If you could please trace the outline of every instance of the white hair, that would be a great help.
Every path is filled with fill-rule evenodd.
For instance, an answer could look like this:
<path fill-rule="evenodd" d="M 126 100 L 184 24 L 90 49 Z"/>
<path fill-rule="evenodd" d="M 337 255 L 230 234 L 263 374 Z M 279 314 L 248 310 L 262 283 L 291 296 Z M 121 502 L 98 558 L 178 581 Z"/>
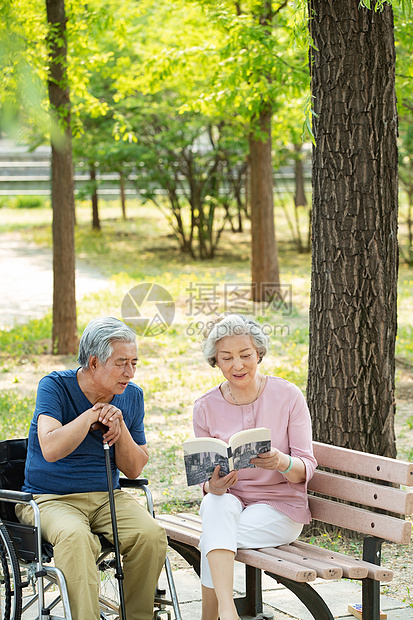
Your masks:
<path fill-rule="evenodd" d="M 90 356 L 96 356 L 100 363 L 105 364 L 113 352 L 112 342 L 117 341 L 135 343 L 136 339 L 135 333 L 124 323 L 120 320 L 112 317 L 102 317 L 91 320 L 86 327 L 80 339 L 78 361 L 85 370 L 89 367 L 89 360 Z"/>
<path fill-rule="evenodd" d="M 268 337 L 264 333 L 261 326 L 254 320 L 243 315 L 235 314 L 229 314 L 219 318 L 209 327 L 204 334 L 204 339 L 201 346 L 205 359 L 212 367 L 216 366 L 217 362 L 216 358 L 218 341 L 227 336 L 244 335 L 250 335 L 253 345 L 257 351 L 260 363 L 268 351 L 269 341 Z"/>

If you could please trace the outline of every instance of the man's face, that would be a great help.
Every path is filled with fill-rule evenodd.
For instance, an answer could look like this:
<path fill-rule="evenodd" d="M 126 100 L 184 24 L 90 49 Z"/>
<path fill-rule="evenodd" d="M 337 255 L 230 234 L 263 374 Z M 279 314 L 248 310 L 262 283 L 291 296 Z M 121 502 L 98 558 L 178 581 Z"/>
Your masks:
<path fill-rule="evenodd" d="M 136 370 L 137 358 L 137 348 L 136 343 L 113 341 L 112 346 L 113 352 L 104 365 L 96 360 L 96 365 L 93 374 L 93 378 L 95 385 L 97 391 L 103 395 L 108 396 L 116 394 L 122 394 L 125 390 L 129 382 L 134 376 Z"/>

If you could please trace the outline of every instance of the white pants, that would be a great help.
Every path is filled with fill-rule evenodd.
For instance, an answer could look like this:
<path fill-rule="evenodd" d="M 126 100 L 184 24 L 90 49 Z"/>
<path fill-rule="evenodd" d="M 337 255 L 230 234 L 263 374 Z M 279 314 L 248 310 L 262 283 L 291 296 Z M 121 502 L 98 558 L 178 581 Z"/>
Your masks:
<path fill-rule="evenodd" d="M 202 535 L 200 540 L 201 560 L 201 582 L 205 587 L 213 588 L 213 584 L 206 554 L 215 549 L 226 549 L 236 553 L 237 548 L 250 549 L 269 547 L 274 547 L 293 542 L 301 532 L 303 525 L 294 521 L 289 517 L 266 504 L 253 504 L 244 509 L 241 503 L 234 495 L 227 493 L 219 496 L 209 493 L 203 498 L 200 509 L 200 514 L 202 518 Z"/>

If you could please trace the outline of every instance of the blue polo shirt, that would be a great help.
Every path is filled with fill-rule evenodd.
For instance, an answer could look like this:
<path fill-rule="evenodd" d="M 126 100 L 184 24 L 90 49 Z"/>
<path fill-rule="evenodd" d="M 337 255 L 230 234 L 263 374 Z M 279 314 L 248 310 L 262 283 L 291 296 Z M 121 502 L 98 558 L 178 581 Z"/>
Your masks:
<path fill-rule="evenodd" d="M 76 376 L 77 370 L 66 370 L 52 373 L 41 379 L 38 388 L 35 409 L 29 432 L 28 448 L 25 471 L 25 481 L 22 490 L 36 494 L 65 494 L 108 490 L 102 435 L 100 430 L 90 431 L 80 445 L 69 455 L 55 462 L 46 462 L 40 448 L 37 431 L 38 415 L 48 415 L 58 420 L 62 425 L 66 425 L 92 406 L 80 388 Z M 111 403 L 122 411 L 124 422 L 135 442 L 140 446 L 146 443 L 144 429 L 144 402 L 142 388 L 130 382 L 123 394 L 115 395 Z M 110 450 L 113 487 L 119 489 L 119 471 L 115 463 L 114 446 Z"/>

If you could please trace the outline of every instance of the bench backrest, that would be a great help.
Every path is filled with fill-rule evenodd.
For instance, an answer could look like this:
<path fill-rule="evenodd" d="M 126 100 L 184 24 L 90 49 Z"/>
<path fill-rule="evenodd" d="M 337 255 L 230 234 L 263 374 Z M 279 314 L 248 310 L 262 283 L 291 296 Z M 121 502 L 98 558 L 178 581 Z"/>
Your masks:
<path fill-rule="evenodd" d="M 313 519 L 394 542 L 405 544 L 410 543 L 412 524 L 400 517 L 413 514 L 413 492 L 399 488 L 402 486 L 413 487 L 413 464 L 389 458 L 325 444 L 317 442 L 313 442 L 315 456 L 320 467 L 331 469 L 335 473 L 317 470 L 308 486 L 309 491 L 313 492 L 309 499 L 310 507 Z M 366 477 L 375 480 L 373 482 L 357 479 L 354 475 Z M 376 510 L 393 512 L 393 515 L 382 514 Z M 355 503 L 357 506 L 346 504 L 339 500 Z"/>

